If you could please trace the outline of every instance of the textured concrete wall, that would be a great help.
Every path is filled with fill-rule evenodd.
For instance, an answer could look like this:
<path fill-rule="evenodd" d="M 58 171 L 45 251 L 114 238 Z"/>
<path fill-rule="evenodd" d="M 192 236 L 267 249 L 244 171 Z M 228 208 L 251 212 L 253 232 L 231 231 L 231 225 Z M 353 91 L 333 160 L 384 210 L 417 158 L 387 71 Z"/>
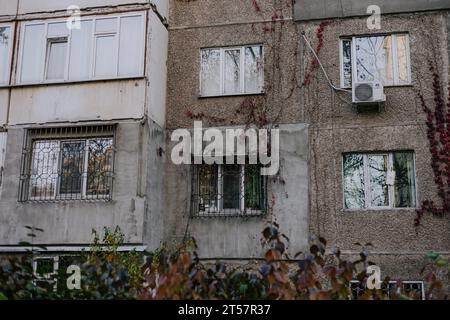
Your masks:
<path fill-rule="evenodd" d="M 129 122 L 131 123 L 120 123 L 117 127 L 116 137 L 115 172 L 113 199 L 111 202 L 92 202 L 74 201 L 50 203 L 18 203 L 18 195 L 20 168 L 24 129 L 9 129 L 8 134 L 4 178 L 4 183 L 0 205 L 0 245 L 16 245 L 21 241 L 30 241 L 25 226 L 34 226 L 46 230 L 34 239 L 34 243 L 63 245 L 78 244 L 89 244 L 91 240 L 91 231 L 93 227 L 99 231 L 105 226 L 114 227 L 119 226 L 125 234 L 127 243 L 143 243 L 143 225 L 145 198 L 139 191 L 140 184 L 144 183 L 143 189 L 145 190 L 145 178 L 142 182 L 138 181 L 143 177 L 139 173 L 142 160 L 141 144 L 144 132 L 140 123 Z"/>
<path fill-rule="evenodd" d="M 309 213 L 308 194 L 309 177 L 308 164 L 308 142 L 309 138 L 308 129 L 304 124 L 293 124 L 289 125 L 280 125 L 280 171 L 278 175 L 268 177 L 267 197 L 269 209 L 266 217 L 259 217 L 245 218 L 239 217 L 191 218 L 191 201 L 192 165 L 174 165 L 169 158 L 166 167 L 167 181 L 166 193 L 167 197 L 165 216 L 166 221 L 165 234 L 165 240 L 173 239 L 181 240 L 185 234 L 194 237 L 199 247 L 198 251 L 201 258 L 261 258 L 264 251 L 260 244 L 261 233 L 268 221 L 275 221 L 280 224 L 281 231 L 290 238 L 289 252 L 293 254 L 306 249 L 309 235 L 308 228 Z M 168 134 L 168 157 L 174 144 Z"/>
<path fill-rule="evenodd" d="M 192 2 L 171 1 L 170 20 L 167 102 L 167 128 L 192 127 L 192 121 L 185 112 L 202 113 L 206 115 L 203 120 L 206 125 L 234 126 L 248 122 L 248 108 L 238 112 L 242 103 L 247 100 L 249 96 L 205 98 L 199 98 L 200 49 L 207 47 L 222 47 L 252 44 L 263 44 L 265 52 L 265 87 L 270 88 L 265 96 L 253 96 L 256 105 L 265 105 L 266 116 L 268 122 L 289 123 L 301 123 L 302 116 L 298 92 L 292 92 L 294 75 L 299 74 L 299 70 L 295 70 L 295 66 L 300 64 L 295 52 L 299 39 L 294 22 L 286 20 L 282 26 L 276 25 L 277 31 L 273 34 L 266 30 L 273 25 L 264 21 L 270 21 L 277 7 L 269 1 L 260 1 L 260 6 L 257 11 L 251 1 L 229 0 L 220 6 L 216 0 L 200 0 Z M 288 19 L 292 16 L 292 8 L 283 4 L 277 13 Z"/>
<path fill-rule="evenodd" d="M 311 123 L 311 233 L 321 235 L 349 253 L 361 250 L 355 243 L 372 243 L 373 259 L 379 262 L 385 273 L 412 279 L 419 277 L 419 266 L 423 266 L 425 253 L 430 250 L 437 250 L 445 253 L 450 251 L 449 220 L 426 216 L 420 228 L 414 228 L 415 209 L 369 210 L 348 211 L 343 209 L 342 172 L 342 153 L 347 152 L 357 152 L 413 150 L 416 156 L 417 190 L 419 203 L 425 199 L 437 200 L 430 160 L 429 144 L 426 135 L 425 117 L 417 97 L 417 91 L 423 93 L 428 104 L 433 104 L 432 77 L 428 64 L 429 59 L 435 61 L 444 84 L 448 80 L 447 26 L 447 13 L 391 15 L 383 18 L 381 30 L 371 31 L 366 28 L 366 20 L 362 18 L 335 20 L 324 30 L 324 44 L 320 57 L 329 76 L 335 84 L 339 84 L 339 38 L 344 36 L 371 33 L 408 32 L 410 36 L 412 82 L 410 86 L 385 88 L 387 99 L 384 112 L 372 114 L 358 114 L 353 111 L 350 103 L 343 102 L 351 100 L 351 94 L 332 92 L 322 72 L 316 68 L 311 84 L 302 89 L 302 96 L 305 109 L 305 122 Z M 300 23 L 299 27 L 316 46 L 317 23 Z M 313 58 L 306 49 L 301 59 L 305 69 Z M 405 266 L 394 260 L 408 262 Z"/>
<path fill-rule="evenodd" d="M 450 9 L 450 2 L 447 0 L 296 0 L 294 8 L 294 17 L 296 21 L 314 20 L 334 18 L 342 18 L 368 15 L 367 8 L 372 5 L 376 5 L 380 7 L 382 14 L 386 14 L 412 12 L 436 10 Z"/>

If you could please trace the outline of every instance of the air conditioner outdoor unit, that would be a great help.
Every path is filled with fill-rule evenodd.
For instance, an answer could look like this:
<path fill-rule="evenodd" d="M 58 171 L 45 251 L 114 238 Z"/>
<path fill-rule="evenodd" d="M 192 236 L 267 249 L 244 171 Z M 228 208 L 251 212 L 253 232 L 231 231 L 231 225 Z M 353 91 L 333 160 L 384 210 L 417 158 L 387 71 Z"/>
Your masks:
<path fill-rule="evenodd" d="M 353 98 L 352 100 L 354 105 L 358 111 L 369 111 L 377 107 L 379 111 L 386 100 L 386 97 L 384 93 L 384 88 L 382 83 L 378 81 L 374 81 L 372 82 L 358 82 L 353 84 L 352 93 Z"/>

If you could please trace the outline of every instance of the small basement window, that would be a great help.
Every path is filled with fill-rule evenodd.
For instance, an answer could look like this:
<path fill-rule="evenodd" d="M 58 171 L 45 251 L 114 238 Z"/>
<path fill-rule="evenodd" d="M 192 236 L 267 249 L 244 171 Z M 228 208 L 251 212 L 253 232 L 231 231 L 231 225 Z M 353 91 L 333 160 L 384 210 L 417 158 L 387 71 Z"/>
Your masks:
<path fill-rule="evenodd" d="M 22 172 L 20 180 L 20 201 L 54 201 L 77 200 L 111 200 L 113 181 L 114 147 L 114 125 L 95 127 L 81 127 L 32 129 L 28 130 L 27 139 L 25 143 L 25 152 L 22 161 Z"/>

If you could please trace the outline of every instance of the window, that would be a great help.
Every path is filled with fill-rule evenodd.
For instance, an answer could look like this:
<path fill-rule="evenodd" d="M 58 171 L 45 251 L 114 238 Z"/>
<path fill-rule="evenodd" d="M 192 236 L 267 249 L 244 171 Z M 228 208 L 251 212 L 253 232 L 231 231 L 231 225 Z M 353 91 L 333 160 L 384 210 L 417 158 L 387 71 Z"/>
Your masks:
<path fill-rule="evenodd" d="M 345 209 L 380 208 L 412 208 L 416 206 L 415 168 L 413 152 L 402 151 L 401 152 L 374 154 L 363 154 L 351 153 L 343 155 L 344 195 L 344 203 Z"/>
<path fill-rule="evenodd" d="M 22 29 L 22 38 L 19 59 L 19 72 L 18 83 L 25 83 L 55 82 L 118 78 L 143 76 L 145 32 L 145 13 L 128 13 L 118 16 L 82 17 L 79 29 L 71 29 L 67 28 L 66 20 L 53 20 L 49 22 L 24 22 Z"/>
<path fill-rule="evenodd" d="M 201 74 L 200 78 L 201 96 L 207 96 L 229 95 L 244 94 L 251 94 L 262 93 L 264 84 L 263 75 L 263 46 L 248 46 L 236 48 L 223 48 L 201 49 Z"/>
<path fill-rule="evenodd" d="M 382 283 L 381 288 L 382 292 L 386 295 L 391 298 L 393 294 L 402 294 L 417 300 L 425 300 L 425 294 L 424 283 L 421 281 L 402 281 L 400 287 L 396 281 L 389 281 L 389 283 Z M 366 286 L 356 279 L 350 282 L 351 295 L 352 293 L 352 299 L 357 299 L 366 293 Z"/>
<path fill-rule="evenodd" d="M 12 51 L 13 38 L 12 26 L 10 25 L 0 24 L 0 85 L 8 85 L 10 80 L 10 70 Z"/>
<path fill-rule="evenodd" d="M 386 86 L 407 85 L 411 83 L 409 45 L 409 36 L 406 34 L 395 34 L 384 36 L 377 36 L 357 37 L 342 39 L 340 43 L 341 61 L 341 87 L 350 88 L 353 82 L 361 82 L 380 81 Z"/>
<path fill-rule="evenodd" d="M 36 129 L 29 132 L 29 142 L 27 142 L 27 151 L 22 162 L 22 173 L 20 186 L 20 201 L 103 200 L 111 200 L 112 192 L 114 149 L 113 126 L 102 126 L 100 127 L 87 127 Z"/>
<path fill-rule="evenodd" d="M 3 176 L 5 160 L 6 155 L 6 151 L 7 133 L 5 132 L 0 132 L 0 200 L 1 198 L 1 191 Z"/>
<path fill-rule="evenodd" d="M 193 212 L 194 216 L 223 216 L 238 215 L 251 216 L 261 215 L 265 212 L 266 200 L 266 182 L 264 177 L 260 173 L 260 166 L 256 165 L 204 165 L 196 165 L 194 170 L 193 193 Z"/>

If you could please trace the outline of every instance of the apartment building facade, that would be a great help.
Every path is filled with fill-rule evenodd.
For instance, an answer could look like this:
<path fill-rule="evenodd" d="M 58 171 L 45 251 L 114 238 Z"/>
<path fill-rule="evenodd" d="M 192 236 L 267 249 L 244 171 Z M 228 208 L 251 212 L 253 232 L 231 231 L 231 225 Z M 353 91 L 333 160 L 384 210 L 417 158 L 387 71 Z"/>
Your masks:
<path fill-rule="evenodd" d="M 371 258 L 390 278 L 420 282 L 426 251 L 435 250 L 447 256 L 450 250 L 449 220 L 426 214 L 419 229 L 413 225 L 417 209 L 425 199 L 439 201 L 433 175 L 425 115 L 418 100 L 418 92 L 432 104 L 433 86 L 428 60 L 434 61 L 443 84 L 449 82 L 450 14 L 448 1 L 333 1 L 323 0 L 273 1 L 211 0 L 131 1 L 109 0 L 83 1 L 1 1 L 0 30 L 4 41 L 0 41 L 0 143 L 2 167 L 0 210 L 0 250 L 7 251 L 21 250 L 17 243 L 28 240 L 26 225 L 43 229 L 33 241 L 58 250 L 65 247 L 82 248 L 89 244 L 92 228 L 120 226 L 130 247 L 157 248 L 162 242 L 195 237 L 200 258 L 250 261 L 262 257 L 261 232 L 268 223 L 276 222 L 289 240 L 289 255 L 307 251 L 311 236 L 322 236 L 349 257 L 357 256 L 367 243 Z M 243 164 L 219 163 L 175 164 L 171 153 L 181 137 L 176 135 L 177 129 L 193 130 L 196 121 L 223 134 L 228 129 L 265 129 L 279 132 L 279 169 L 274 175 L 262 176 L 258 166 L 249 163 L 250 154 L 246 149 Z M 364 111 L 354 101 L 353 89 L 357 83 L 379 83 L 384 102 Z M 81 29 L 66 30 L 67 7 L 74 2 L 81 8 Z M 371 25 L 373 15 L 366 10 L 371 5 L 378 5 L 382 18 Z"/>
<path fill-rule="evenodd" d="M 0 247 L 2 252 L 21 252 L 27 249 L 17 244 L 24 241 L 46 246 L 48 253 L 65 251 L 79 251 L 89 246 L 93 229 L 102 232 L 103 227 L 120 227 L 130 248 L 142 247 L 149 235 L 145 228 L 149 213 L 158 210 L 162 205 L 161 191 L 163 159 L 160 152 L 164 147 L 166 64 L 168 36 L 167 23 L 168 5 L 166 1 L 132 1 L 110 0 L 88 1 L 16 1 L 6 0 L 0 2 L 1 60 L 0 102 L 1 154 Z"/>
<path fill-rule="evenodd" d="M 223 2 L 200 0 L 196 1 L 172 1 L 170 8 L 167 129 L 192 128 L 194 120 L 201 119 L 206 126 L 227 127 L 255 125 L 279 127 L 280 131 L 280 149 L 290 156 L 280 154 L 280 169 L 277 175 L 267 178 L 267 211 L 264 217 L 214 215 L 207 217 L 191 214 L 197 208 L 196 197 L 203 192 L 197 184 L 225 185 L 220 177 L 226 169 L 201 169 L 206 178 L 202 182 L 196 171 L 168 164 L 168 183 L 166 194 L 174 194 L 168 212 L 174 222 L 184 216 L 184 224 L 168 223 L 169 233 L 180 237 L 188 230 L 199 242 L 200 251 L 206 258 L 250 258 L 260 256 L 261 248 L 255 241 L 261 237 L 257 231 L 267 221 L 277 221 L 290 240 L 289 253 L 305 252 L 310 236 L 323 236 L 331 244 L 340 248 L 346 257 L 357 258 L 362 250 L 369 250 L 371 260 L 379 265 L 384 276 L 411 281 L 416 290 L 422 290 L 420 271 L 426 262 L 425 254 L 432 250 L 449 255 L 449 219 L 426 215 L 418 228 L 413 225 L 417 210 L 425 200 L 440 201 L 432 170 L 425 116 L 418 97 L 420 92 L 428 103 L 434 103 L 432 75 L 428 61 L 434 61 L 443 85 L 448 83 L 449 49 L 449 3 L 445 1 L 231 1 Z M 384 102 L 365 109 L 354 103 L 353 82 L 380 83 Z M 247 90 L 246 82 L 256 81 L 250 75 L 255 50 L 263 54 L 262 90 Z M 301 130 L 286 135 L 285 124 Z M 305 160 L 302 172 L 293 162 Z M 320 63 L 316 60 L 312 50 L 317 53 Z"/>

